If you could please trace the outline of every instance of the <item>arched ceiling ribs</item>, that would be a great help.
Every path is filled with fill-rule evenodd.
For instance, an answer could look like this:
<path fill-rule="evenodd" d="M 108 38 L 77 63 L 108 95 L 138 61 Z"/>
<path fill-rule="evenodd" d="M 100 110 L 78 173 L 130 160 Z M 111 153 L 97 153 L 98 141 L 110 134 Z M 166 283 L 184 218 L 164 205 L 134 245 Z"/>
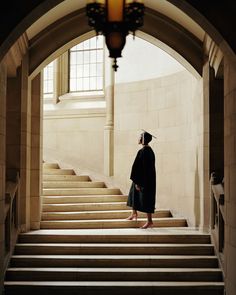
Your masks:
<path fill-rule="evenodd" d="M 50 56 L 51 56 L 66 44 L 92 30 L 87 23 L 87 19 L 85 9 L 80 9 L 58 20 L 46 28 L 31 40 L 30 39 L 29 58 L 29 66 L 30 74 L 33 75 L 40 70 L 40 65 Z M 181 56 L 201 75 L 202 71 L 203 54 L 202 51 L 202 42 L 184 28 L 169 18 L 157 12 L 147 8 L 146 10 L 144 24 L 142 28 L 143 32 L 150 35 L 164 43 L 175 51 Z"/>
<path fill-rule="evenodd" d="M 52 24 L 37 35 L 30 41 L 29 54 L 29 74 L 32 74 L 48 56 L 52 55 L 55 52 L 61 47 L 62 47 L 67 43 L 81 35 L 91 31 L 91 27 L 89 27 L 86 16 L 85 9 L 81 9 L 66 16 Z"/>

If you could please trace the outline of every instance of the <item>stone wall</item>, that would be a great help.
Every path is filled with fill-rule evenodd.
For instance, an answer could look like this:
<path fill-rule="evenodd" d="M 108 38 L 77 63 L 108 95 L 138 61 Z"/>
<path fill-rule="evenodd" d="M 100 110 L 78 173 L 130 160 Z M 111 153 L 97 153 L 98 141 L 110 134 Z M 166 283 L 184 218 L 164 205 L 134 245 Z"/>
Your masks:
<path fill-rule="evenodd" d="M 113 183 L 120 187 L 123 193 L 128 193 L 131 182 L 129 178 L 131 168 L 135 155 L 140 147 L 137 143 L 141 129 L 146 129 L 158 138 L 150 142 L 156 155 L 157 179 L 157 208 L 168 208 L 177 216 L 183 216 L 187 218 L 190 226 L 203 226 L 204 198 L 207 193 L 206 188 L 208 181 L 208 160 L 208 127 L 207 120 L 208 116 L 206 113 L 208 109 L 204 104 L 202 79 L 198 80 L 186 71 L 182 71 L 171 75 L 149 80 L 135 82 L 115 84 L 114 103 L 114 175 L 112 179 Z M 103 161 L 104 153 L 104 141 L 105 109 L 75 109 L 67 110 L 61 107 L 56 111 L 47 111 L 44 115 L 44 160 L 49 161 L 53 160 L 72 166 L 80 172 L 89 171 L 103 175 L 104 171 Z"/>
<path fill-rule="evenodd" d="M 208 160 L 208 134 L 207 114 L 208 108 L 204 103 L 202 79 L 198 80 L 186 71 L 182 71 L 168 76 L 144 81 L 116 84 L 114 96 L 114 175 L 112 179 L 113 183 L 120 187 L 123 193 L 128 193 L 131 182 L 129 178 L 131 168 L 135 155 L 140 147 L 137 142 L 141 129 L 145 129 L 157 136 L 151 143 L 156 155 L 157 179 L 157 208 L 170 208 L 174 215 L 187 217 L 190 226 L 203 226 L 204 210 L 203 210 L 206 194 L 206 183 L 208 183 Z M 54 160 L 73 167 L 80 172 L 87 170 L 99 174 L 104 175 L 103 159 L 104 155 L 104 141 L 105 109 L 75 109 L 67 110 L 61 106 L 58 110 L 44 112 L 44 160 L 49 161 Z"/>
<path fill-rule="evenodd" d="M 32 81 L 31 86 L 31 143 L 30 176 L 30 229 L 40 229 L 41 213 L 41 206 L 42 184 L 41 174 L 42 158 L 42 110 L 41 87 L 41 77 L 39 73 Z"/>
<path fill-rule="evenodd" d="M 7 78 L 6 67 L 4 63 L 0 63 L 0 274 L 2 274 L 2 269 L 4 269 L 5 257 L 5 228 L 4 224 L 5 208 L 5 160 L 6 147 L 5 143 L 6 135 L 6 80 Z M 1 275 L 0 284 L 0 294 L 2 294 L 3 286 L 3 279 Z"/>
<path fill-rule="evenodd" d="M 43 129 L 43 159 L 46 161 L 56 161 L 70 165 L 79 170 L 79 173 L 85 170 L 90 170 L 97 173 L 103 174 L 103 148 L 104 144 L 103 140 L 104 136 L 105 114 L 105 109 L 91 109 L 79 110 L 77 109 L 69 110 L 65 108 L 55 112 L 51 111 L 44 112 Z"/>
<path fill-rule="evenodd" d="M 205 159 L 204 150 L 204 118 L 202 84 L 202 80 L 198 80 L 186 71 L 151 80 L 119 84 L 115 86 L 115 138 L 114 165 L 115 173 L 114 178 L 122 189 L 123 193 L 128 193 L 131 182 L 129 178 L 132 164 L 138 150 L 141 146 L 137 144 L 141 129 L 145 129 L 157 137 L 150 143 L 156 155 L 157 179 L 157 208 L 170 208 L 174 214 L 185 216 L 188 220 L 190 226 L 200 225 L 202 222 L 200 214 L 200 206 L 202 206 L 204 192 L 203 188 L 204 170 L 204 164 Z"/>
<path fill-rule="evenodd" d="M 225 79 L 224 91 L 225 95 L 224 99 L 225 121 L 225 126 L 224 130 L 225 142 L 224 148 L 225 154 L 225 205 L 226 209 L 225 214 L 226 218 L 225 233 L 225 247 L 224 251 L 225 255 L 225 263 L 224 267 L 225 271 L 225 278 L 227 293 L 231 295 L 236 294 L 236 289 L 235 274 L 236 268 L 235 264 L 236 258 L 236 180 L 236 116 L 236 86 L 235 82 L 236 78 L 236 63 L 232 64 L 232 60 L 225 59 L 224 67 L 225 75 L 228 79 Z"/>

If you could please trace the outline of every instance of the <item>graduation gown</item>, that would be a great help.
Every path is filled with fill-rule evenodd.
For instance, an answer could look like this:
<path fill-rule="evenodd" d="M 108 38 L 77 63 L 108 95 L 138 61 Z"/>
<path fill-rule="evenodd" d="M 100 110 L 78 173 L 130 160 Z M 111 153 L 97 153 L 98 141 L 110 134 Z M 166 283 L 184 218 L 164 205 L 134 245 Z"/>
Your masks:
<path fill-rule="evenodd" d="M 154 213 L 155 207 L 156 183 L 155 157 L 155 154 L 150 146 L 146 145 L 141 149 L 138 152 L 132 166 L 131 174 L 130 178 L 133 182 L 131 186 L 130 191 L 128 196 L 127 205 L 138 211 L 149 213 Z M 135 185 L 136 183 L 141 189 L 140 191 L 136 190 Z"/>

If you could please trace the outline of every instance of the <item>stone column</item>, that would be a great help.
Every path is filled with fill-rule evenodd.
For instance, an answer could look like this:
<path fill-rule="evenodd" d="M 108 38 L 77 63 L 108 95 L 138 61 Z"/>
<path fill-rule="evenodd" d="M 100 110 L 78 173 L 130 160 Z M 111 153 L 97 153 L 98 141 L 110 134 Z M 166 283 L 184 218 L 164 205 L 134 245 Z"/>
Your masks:
<path fill-rule="evenodd" d="M 41 74 L 39 74 L 31 81 L 31 157 L 30 188 L 30 225 L 31 229 L 40 229 L 41 211 L 41 177 L 42 155 L 42 109 L 41 86 Z"/>
<path fill-rule="evenodd" d="M 224 175 L 224 130 L 223 132 L 224 126 L 224 88 L 223 84 L 224 82 L 223 77 L 216 77 L 213 68 L 211 68 L 210 77 L 210 121 L 209 119 L 210 125 L 210 173 L 215 172 L 220 182 Z"/>
<path fill-rule="evenodd" d="M 5 65 L 3 61 L 0 65 L 0 294 L 4 293 L 3 292 L 3 280 L 2 271 L 4 268 L 5 243 L 4 217 L 5 213 L 5 174 L 6 140 L 6 93 L 7 77 L 7 73 Z"/>
<path fill-rule="evenodd" d="M 201 175 L 202 181 L 202 185 L 200 185 L 200 224 L 199 228 L 209 233 L 210 227 L 210 202 L 209 179 L 209 106 L 210 90 L 209 86 L 210 80 L 210 67 L 208 59 L 206 57 L 205 63 L 203 67 L 203 101 L 201 102 L 202 110 L 201 118 L 202 122 L 202 126 L 199 132 L 199 135 L 201 144 L 199 147 L 199 170 Z"/>
<path fill-rule="evenodd" d="M 106 124 L 104 128 L 104 171 L 105 175 L 109 176 L 113 176 L 114 174 L 114 72 L 111 68 L 111 84 L 106 90 Z"/>
<path fill-rule="evenodd" d="M 232 295 L 236 294 L 236 282 L 235 278 L 236 266 L 235 262 L 236 260 L 236 61 L 234 61 L 225 57 L 224 62 L 224 159 L 225 159 L 224 163 L 225 167 L 224 171 L 225 193 L 225 213 L 226 218 L 225 231 L 225 247 L 224 252 L 225 260 L 224 264 L 225 274 L 226 291 L 227 295 Z"/>
<path fill-rule="evenodd" d="M 21 232 L 27 232 L 30 228 L 30 179 L 31 147 L 31 90 L 30 85 L 28 78 L 28 55 L 26 54 L 23 58 L 21 68 L 21 121 L 21 150 L 20 159 L 21 163 L 20 168 L 20 179 L 21 183 L 20 188 L 20 218 Z"/>
<path fill-rule="evenodd" d="M 20 156 L 21 148 L 20 150 L 21 130 L 21 90 L 20 92 L 21 86 L 21 71 L 19 67 L 17 73 L 15 77 L 7 77 L 7 90 L 6 113 L 6 176 L 7 180 L 11 180 L 14 181 L 14 178 L 17 172 L 20 172 Z"/>

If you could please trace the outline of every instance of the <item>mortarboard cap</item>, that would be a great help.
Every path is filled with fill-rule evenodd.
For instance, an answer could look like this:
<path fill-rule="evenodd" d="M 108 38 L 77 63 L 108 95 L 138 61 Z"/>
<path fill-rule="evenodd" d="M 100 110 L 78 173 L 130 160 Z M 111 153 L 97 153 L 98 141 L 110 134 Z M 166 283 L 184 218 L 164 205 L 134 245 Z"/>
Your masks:
<path fill-rule="evenodd" d="M 155 138 L 157 137 L 153 135 L 143 129 L 142 128 L 143 133 L 141 134 L 142 138 L 142 144 L 146 144 L 145 145 L 149 143 L 152 139 L 152 137 Z"/>

